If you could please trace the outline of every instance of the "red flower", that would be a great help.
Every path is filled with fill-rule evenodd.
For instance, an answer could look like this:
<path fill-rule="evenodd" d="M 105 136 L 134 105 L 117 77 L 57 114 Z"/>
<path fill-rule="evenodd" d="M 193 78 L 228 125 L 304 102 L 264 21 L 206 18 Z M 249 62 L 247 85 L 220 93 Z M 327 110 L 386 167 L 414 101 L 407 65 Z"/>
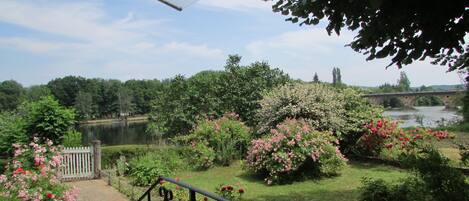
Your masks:
<path fill-rule="evenodd" d="M 377 123 L 377 127 L 380 128 L 382 127 L 383 123 L 381 120 L 378 120 Z"/>
<path fill-rule="evenodd" d="M 16 170 L 15 170 L 13 174 L 15 175 L 21 173 L 21 174 L 25 174 L 27 172 L 25 171 L 20 167 Z"/>
<path fill-rule="evenodd" d="M 240 188 L 238 191 L 238 193 L 243 194 L 245 192 L 243 188 Z"/>
<path fill-rule="evenodd" d="M 232 191 L 233 189 L 233 187 L 229 185 L 225 188 L 229 191 Z"/>
<path fill-rule="evenodd" d="M 393 147 L 393 144 L 389 143 L 390 144 L 386 144 L 385 146 L 388 150 L 389 149 Z"/>
<path fill-rule="evenodd" d="M 54 197 L 54 195 L 50 192 L 46 194 L 46 198 L 49 199 L 55 198 Z"/>

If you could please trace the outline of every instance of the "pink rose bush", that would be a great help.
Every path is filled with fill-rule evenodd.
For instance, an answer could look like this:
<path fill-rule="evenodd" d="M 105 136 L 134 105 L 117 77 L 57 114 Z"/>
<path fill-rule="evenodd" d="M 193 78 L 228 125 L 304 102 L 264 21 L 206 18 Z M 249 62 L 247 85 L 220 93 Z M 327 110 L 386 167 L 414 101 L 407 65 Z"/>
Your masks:
<path fill-rule="evenodd" d="M 46 139 L 44 145 L 39 144 L 39 139 L 36 138 L 28 145 L 13 144 L 14 152 L 14 156 L 11 162 L 7 165 L 5 174 L 0 175 L 0 200 L 19 201 L 76 201 L 79 191 L 75 188 L 69 188 L 61 183 L 58 178 L 58 169 L 60 168 L 62 156 L 60 148 L 54 146 L 52 141 Z"/>
<path fill-rule="evenodd" d="M 247 164 L 248 168 L 256 173 L 266 175 L 265 180 L 269 185 L 273 183 L 283 183 L 295 177 L 326 175 L 332 175 L 337 174 L 340 169 L 345 166 L 347 160 L 338 149 L 338 141 L 330 132 L 321 132 L 313 130 L 309 124 L 303 120 L 288 119 L 277 126 L 276 129 L 272 129 L 269 135 L 263 138 L 252 141 L 247 156 Z"/>

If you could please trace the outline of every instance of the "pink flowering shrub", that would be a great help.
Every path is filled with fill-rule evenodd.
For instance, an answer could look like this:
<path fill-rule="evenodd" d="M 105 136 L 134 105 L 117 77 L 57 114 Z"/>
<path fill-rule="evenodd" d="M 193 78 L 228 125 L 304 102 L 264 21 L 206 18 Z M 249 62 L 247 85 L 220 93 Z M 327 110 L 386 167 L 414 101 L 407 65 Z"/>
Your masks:
<path fill-rule="evenodd" d="M 389 151 L 389 150 L 400 153 L 410 154 L 419 152 L 420 149 L 424 147 L 432 146 L 435 141 L 440 141 L 445 139 L 454 138 L 448 132 L 422 128 L 418 128 L 409 130 L 405 130 L 399 127 L 398 121 L 393 121 L 386 119 L 379 119 L 374 122 L 371 122 L 365 126 L 365 132 L 359 140 L 358 143 L 358 148 L 361 150 L 362 154 L 377 156 L 383 151 Z"/>
<path fill-rule="evenodd" d="M 62 185 L 58 179 L 58 170 L 61 164 L 61 158 L 62 158 L 59 147 L 53 146 L 52 140 L 46 140 L 44 145 L 38 144 L 39 138 L 35 138 L 29 145 L 23 145 L 13 144 L 14 150 L 14 156 L 11 162 L 7 165 L 5 173 L 6 174 L 0 175 L 0 200 L 23 201 L 46 201 L 50 200 L 65 201 L 74 201 L 77 199 L 78 189 L 74 188 L 69 188 L 64 185 Z"/>
<path fill-rule="evenodd" d="M 277 126 L 276 129 L 272 129 L 269 135 L 263 138 L 252 141 L 247 157 L 247 165 L 250 170 L 266 176 L 265 180 L 269 185 L 273 183 L 283 183 L 294 178 L 301 178 L 305 176 L 334 175 L 345 165 L 347 160 L 341 153 L 338 148 L 338 141 L 331 133 L 315 131 L 303 120 L 288 119 Z"/>

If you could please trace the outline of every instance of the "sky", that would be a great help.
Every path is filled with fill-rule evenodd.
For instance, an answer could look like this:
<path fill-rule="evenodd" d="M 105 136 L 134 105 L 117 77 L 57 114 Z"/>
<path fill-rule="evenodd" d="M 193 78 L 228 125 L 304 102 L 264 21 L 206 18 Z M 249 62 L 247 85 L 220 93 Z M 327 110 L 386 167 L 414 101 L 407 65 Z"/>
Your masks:
<path fill-rule="evenodd" d="M 189 76 L 204 70 L 223 70 L 228 55 L 235 54 L 242 56 L 242 64 L 247 65 L 256 61 L 266 61 L 273 67 L 281 69 L 293 78 L 311 81 L 315 72 L 320 80 L 330 82 L 332 78 L 332 67 L 341 68 L 342 80 L 345 84 L 364 86 L 376 86 L 386 83 L 396 83 L 401 71 L 394 66 L 385 69 L 390 59 L 366 61 L 366 57 L 344 45 L 352 41 L 355 33 L 344 30 L 340 36 L 327 34 L 323 22 L 316 26 L 301 26 L 285 21 L 285 16 L 271 11 L 271 3 L 260 0 L 200 0 L 191 4 L 181 12 L 175 10 L 155 0 L 95 0 L 91 1 L 25 0 L 20 1 L 4 0 L 0 2 L 0 81 L 13 79 L 27 86 L 46 83 L 55 78 L 71 75 L 93 78 L 118 79 L 123 81 L 131 79 L 161 79 L 170 78 L 178 74 Z M 410 79 L 412 86 L 461 83 L 456 72 L 446 73 L 446 67 L 430 65 L 430 61 L 423 61 L 406 66 L 402 69 Z"/>

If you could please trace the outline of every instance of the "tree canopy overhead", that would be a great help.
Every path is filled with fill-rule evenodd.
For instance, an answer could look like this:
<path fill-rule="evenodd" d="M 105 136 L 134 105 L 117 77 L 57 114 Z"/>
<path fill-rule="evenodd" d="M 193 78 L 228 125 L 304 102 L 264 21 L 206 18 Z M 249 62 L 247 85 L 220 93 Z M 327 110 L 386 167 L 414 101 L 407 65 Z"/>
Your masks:
<path fill-rule="evenodd" d="M 417 60 L 422 60 L 428 57 L 433 59 L 434 64 L 448 65 L 450 70 L 463 69 L 469 67 L 469 48 L 464 39 L 469 30 L 469 0 L 454 0 L 449 2 L 437 0 L 321 0 L 274 0 L 273 11 L 290 16 L 285 20 L 302 25 L 317 25 L 320 20 L 327 19 L 328 23 L 326 29 L 330 35 L 333 31 L 338 35 L 343 28 L 359 31 L 353 40 L 349 45 L 353 50 L 368 55 L 367 60 L 372 60 L 377 58 L 392 57 L 390 65 L 396 65 L 400 68 Z"/>

